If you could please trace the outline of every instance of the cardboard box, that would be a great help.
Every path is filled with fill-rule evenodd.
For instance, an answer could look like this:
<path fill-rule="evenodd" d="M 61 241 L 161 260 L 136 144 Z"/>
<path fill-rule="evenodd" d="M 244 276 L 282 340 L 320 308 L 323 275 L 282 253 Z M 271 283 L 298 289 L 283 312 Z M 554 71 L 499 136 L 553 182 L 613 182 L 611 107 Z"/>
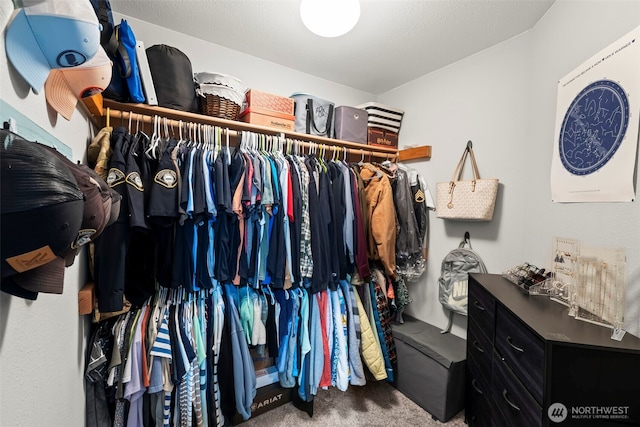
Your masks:
<path fill-rule="evenodd" d="M 240 114 L 240 121 L 247 123 L 268 127 L 285 131 L 294 131 L 294 127 L 295 119 L 293 115 L 288 115 L 252 107 L 249 107 Z"/>
<path fill-rule="evenodd" d="M 392 132 L 388 130 L 374 127 L 368 127 L 368 145 L 385 147 L 388 148 L 398 148 L 398 133 Z"/>
<path fill-rule="evenodd" d="M 293 388 L 284 388 L 278 382 L 264 387 L 258 388 L 251 409 L 251 419 L 270 410 L 283 405 L 291 401 L 292 397 L 292 393 L 297 392 L 295 387 Z M 243 423 L 245 420 L 237 413 L 232 417 L 231 422 L 234 426 Z"/>
<path fill-rule="evenodd" d="M 292 98 L 284 97 L 265 92 L 260 91 L 253 89 L 249 89 L 245 95 L 245 100 L 246 104 L 243 109 L 243 110 L 247 108 L 264 110 L 264 112 L 260 114 L 273 115 L 280 118 L 279 114 L 283 114 L 289 116 L 294 116 L 294 101 Z"/>

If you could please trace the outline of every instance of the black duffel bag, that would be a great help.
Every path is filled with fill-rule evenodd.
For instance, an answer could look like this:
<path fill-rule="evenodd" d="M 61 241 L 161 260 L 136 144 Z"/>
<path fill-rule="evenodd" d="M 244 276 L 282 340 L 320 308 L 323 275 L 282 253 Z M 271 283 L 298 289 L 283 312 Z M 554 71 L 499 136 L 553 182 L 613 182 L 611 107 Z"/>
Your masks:
<path fill-rule="evenodd" d="M 176 48 L 162 44 L 147 47 L 146 52 L 159 106 L 189 112 L 199 112 L 198 103 L 193 78 L 192 66 L 190 60 L 183 52 Z"/>

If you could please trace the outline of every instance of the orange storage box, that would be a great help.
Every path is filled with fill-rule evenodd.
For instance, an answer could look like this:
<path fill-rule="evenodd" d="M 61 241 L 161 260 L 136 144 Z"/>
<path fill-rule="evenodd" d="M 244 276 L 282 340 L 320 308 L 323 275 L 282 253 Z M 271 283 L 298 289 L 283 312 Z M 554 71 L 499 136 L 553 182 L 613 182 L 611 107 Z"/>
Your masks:
<path fill-rule="evenodd" d="M 244 110 L 240 115 L 239 120 L 246 123 L 269 127 L 285 131 L 294 131 L 295 116 L 289 115 L 259 108 L 249 107 Z"/>
<path fill-rule="evenodd" d="M 294 101 L 292 98 L 284 97 L 261 91 L 254 89 L 249 89 L 245 95 L 245 108 L 251 108 L 255 113 L 258 109 L 268 111 L 260 114 L 264 114 L 273 115 L 279 117 L 276 113 L 290 116 L 294 116 Z"/>

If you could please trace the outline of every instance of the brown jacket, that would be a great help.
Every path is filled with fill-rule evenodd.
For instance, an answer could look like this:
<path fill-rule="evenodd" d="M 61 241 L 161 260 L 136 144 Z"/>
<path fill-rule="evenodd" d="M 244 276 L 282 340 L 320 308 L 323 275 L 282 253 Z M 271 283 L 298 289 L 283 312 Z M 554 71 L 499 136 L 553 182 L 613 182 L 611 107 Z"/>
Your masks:
<path fill-rule="evenodd" d="M 388 176 L 369 164 L 365 163 L 360 170 L 360 175 L 364 182 L 368 209 L 367 216 L 369 220 L 369 237 L 368 246 L 369 258 L 373 260 L 381 260 L 386 272 L 392 279 L 396 280 L 396 261 L 395 257 L 396 235 L 396 216 L 392 190 Z"/>
<path fill-rule="evenodd" d="M 87 159 L 89 164 L 101 178 L 105 179 L 106 181 L 109 169 L 109 164 L 112 153 L 110 145 L 110 140 L 113 129 L 112 127 L 103 127 L 92 140 L 87 150 Z"/>

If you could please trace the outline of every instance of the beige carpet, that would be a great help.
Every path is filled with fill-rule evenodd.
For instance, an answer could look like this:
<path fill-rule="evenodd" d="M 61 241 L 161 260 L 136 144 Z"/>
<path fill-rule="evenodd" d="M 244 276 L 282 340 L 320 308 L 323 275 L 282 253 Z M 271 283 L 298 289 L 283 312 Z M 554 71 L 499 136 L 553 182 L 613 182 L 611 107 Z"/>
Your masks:
<path fill-rule="evenodd" d="M 245 427 L 283 426 L 281 427 L 308 425 L 328 427 L 341 426 L 377 426 L 406 427 L 413 426 L 428 427 L 445 425 L 449 427 L 467 427 L 464 423 L 464 410 L 445 423 L 432 419 L 431 415 L 405 396 L 386 381 L 369 381 L 365 387 L 350 386 L 346 392 L 342 392 L 336 388 L 332 387 L 327 390 L 320 390 L 314 401 L 314 416 L 310 417 L 290 403 L 285 404 L 240 424 Z"/>

